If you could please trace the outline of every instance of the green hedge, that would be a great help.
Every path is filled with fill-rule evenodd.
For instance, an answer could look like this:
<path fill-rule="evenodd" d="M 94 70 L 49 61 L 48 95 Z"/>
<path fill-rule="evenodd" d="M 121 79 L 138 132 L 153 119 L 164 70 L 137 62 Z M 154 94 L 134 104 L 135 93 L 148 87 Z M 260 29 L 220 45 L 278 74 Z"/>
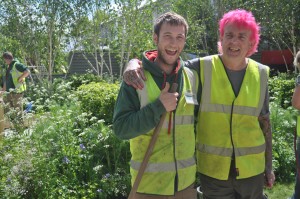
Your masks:
<path fill-rule="evenodd" d="M 296 116 L 299 112 L 291 106 L 291 100 L 295 86 L 295 80 L 296 74 L 281 73 L 269 79 L 270 106 L 270 110 L 271 114 L 270 117 L 272 126 L 273 138 L 273 166 L 275 173 L 277 181 L 284 182 L 290 182 L 294 180 L 295 176 L 295 159 L 293 145 L 294 134 L 296 126 Z"/>
<path fill-rule="evenodd" d="M 275 102 L 283 108 L 287 108 L 291 106 L 291 100 L 295 86 L 295 79 L 296 75 L 294 74 L 281 73 L 277 75 L 279 76 L 275 76 L 269 79 L 269 85 L 270 101 L 272 102 L 277 101 Z"/>
<path fill-rule="evenodd" d="M 81 108 L 82 108 L 84 112 L 88 112 L 99 119 L 103 119 L 104 120 L 106 124 L 112 124 L 113 113 L 114 109 L 115 102 L 119 91 L 119 84 L 115 83 L 116 84 L 113 84 L 102 82 L 97 83 L 93 82 L 92 83 L 81 85 L 76 92 L 78 97 L 82 104 L 81 103 Z"/>

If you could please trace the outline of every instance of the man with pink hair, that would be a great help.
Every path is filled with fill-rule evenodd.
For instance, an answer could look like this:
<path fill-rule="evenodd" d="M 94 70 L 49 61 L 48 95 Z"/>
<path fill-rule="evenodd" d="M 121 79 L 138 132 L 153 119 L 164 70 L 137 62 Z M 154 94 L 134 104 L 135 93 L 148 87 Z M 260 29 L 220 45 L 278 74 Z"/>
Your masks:
<path fill-rule="evenodd" d="M 232 199 L 245 198 L 258 199 L 262 198 L 265 177 L 266 186 L 272 187 L 275 180 L 274 174 L 272 170 L 272 136 L 269 115 L 269 107 L 268 80 L 269 68 L 248 58 L 256 51 L 259 41 L 259 26 L 256 22 L 251 12 L 243 10 L 234 10 L 224 14 L 219 23 L 220 38 L 218 43 L 220 54 L 207 57 L 200 59 L 200 73 L 202 88 L 202 94 L 200 108 L 198 116 L 197 133 L 196 141 L 197 147 L 197 169 L 200 173 L 200 179 L 204 195 L 207 199 Z"/>
<path fill-rule="evenodd" d="M 204 198 L 209 199 L 263 199 L 263 192 L 264 182 L 267 187 L 271 188 L 275 180 L 275 176 L 272 169 L 272 135 L 269 114 L 269 100 L 268 83 L 269 68 L 249 58 L 257 49 L 260 36 L 260 28 L 251 12 L 245 10 L 237 9 L 225 13 L 219 23 L 219 30 L 220 36 L 218 44 L 220 54 L 186 61 L 186 66 L 198 71 L 200 78 L 200 86 L 202 90 L 198 115 L 196 142 L 197 164 L 197 170 L 200 174 L 200 180 Z M 142 78 L 143 76 L 136 61 L 130 61 L 124 75 L 124 81 L 138 89 L 143 87 L 139 80 L 128 81 L 139 75 L 131 72 L 134 70 L 138 71 Z"/>

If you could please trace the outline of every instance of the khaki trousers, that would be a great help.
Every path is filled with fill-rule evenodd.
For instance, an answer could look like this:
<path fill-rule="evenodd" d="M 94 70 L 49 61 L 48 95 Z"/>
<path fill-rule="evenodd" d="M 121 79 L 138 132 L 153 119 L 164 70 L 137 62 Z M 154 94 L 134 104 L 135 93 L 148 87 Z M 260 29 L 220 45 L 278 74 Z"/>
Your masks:
<path fill-rule="evenodd" d="M 197 192 L 193 185 L 190 186 L 183 190 L 178 192 L 176 192 L 174 196 L 164 196 L 158 195 L 146 194 L 136 193 L 136 195 L 135 199 L 197 199 Z"/>
<path fill-rule="evenodd" d="M 10 119 L 12 120 L 16 120 L 16 119 L 20 121 L 20 122 L 24 122 L 22 121 L 23 115 L 23 101 L 22 103 L 23 97 L 23 93 L 16 93 L 10 92 L 12 93 L 8 93 L 6 96 L 5 95 L 3 99 L 5 106 L 5 113 L 7 113 L 10 111 L 14 109 L 14 111 L 13 115 L 10 115 Z"/>

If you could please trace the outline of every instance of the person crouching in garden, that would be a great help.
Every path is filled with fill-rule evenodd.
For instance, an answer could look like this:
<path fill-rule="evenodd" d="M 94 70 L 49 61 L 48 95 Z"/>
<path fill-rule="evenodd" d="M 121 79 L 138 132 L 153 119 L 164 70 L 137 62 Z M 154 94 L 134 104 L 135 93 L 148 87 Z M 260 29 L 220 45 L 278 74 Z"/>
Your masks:
<path fill-rule="evenodd" d="M 3 85 L 2 92 L 4 92 L 3 96 L 3 100 L 5 104 L 5 113 L 11 112 L 12 114 L 10 118 L 10 119 L 17 120 L 22 123 L 23 121 L 22 117 L 23 109 L 23 105 L 22 101 L 24 93 L 25 89 L 26 91 L 26 86 L 25 79 L 30 73 L 29 69 L 24 65 L 18 61 L 14 59 L 14 58 L 11 52 L 4 52 L 3 54 L 3 58 L 6 64 L 7 64 Z"/>

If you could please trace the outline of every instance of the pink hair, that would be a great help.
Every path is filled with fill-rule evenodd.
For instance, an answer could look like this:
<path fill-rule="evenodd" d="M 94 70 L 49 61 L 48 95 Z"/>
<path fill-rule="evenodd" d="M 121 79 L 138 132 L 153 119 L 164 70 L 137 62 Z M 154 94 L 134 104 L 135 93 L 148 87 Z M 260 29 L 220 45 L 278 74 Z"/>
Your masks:
<path fill-rule="evenodd" d="M 236 25 L 236 26 L 240 28 L 244 28 L 251 31 L 250 41 L 252 42 L 253 46 L 248 51 L 246 56 L 248 57 L 257 52 L 257 49 L 260 38 L 260 27 L 258 23 L 256 23 L 255 19 L 252 13 L 245 10 L 240 9 L 236 9 L 228 12 L 224 14 L 222 18 L 219 22 L 219 29 L 220 37 L 224 36 L 224 29 L 227 24 L 232 23 Z M 219 40 L 218 45 L 218 49 L 220 53 L 223 53 L 222 48 L 221 42 Z"/>

